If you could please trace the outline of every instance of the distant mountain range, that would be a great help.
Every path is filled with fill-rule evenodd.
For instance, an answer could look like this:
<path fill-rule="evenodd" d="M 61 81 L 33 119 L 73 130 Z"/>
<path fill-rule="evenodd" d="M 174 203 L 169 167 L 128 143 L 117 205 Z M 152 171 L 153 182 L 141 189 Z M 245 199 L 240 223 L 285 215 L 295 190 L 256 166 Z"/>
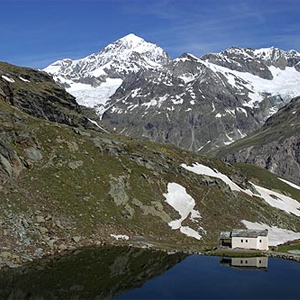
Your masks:
<path fill-rule="evenodd" d="M 144 137 L 154 141 L 170 143 L 189 150 L 205 152 L 227 145 L 246 136 L 263 125 L 266 120 L 294 97 L 300 95 L 300 53 L 294 50 L 284 51 L 274 47 L 259 49 L 233 47 L 219 53 L 208 54 L 198 58 L 190 54 L 184 54 L 173 60 L 169 56 L 163 49 L 133 34 L 129 34 L 104 48 L 99 52 L 78 60 L 64 59 L 55 62 L 43 70 L 53 75 L 55 80 L 74 96 L 79 104 L 95 109 L 103 126 L 111 131 L 136 137 Z"/>

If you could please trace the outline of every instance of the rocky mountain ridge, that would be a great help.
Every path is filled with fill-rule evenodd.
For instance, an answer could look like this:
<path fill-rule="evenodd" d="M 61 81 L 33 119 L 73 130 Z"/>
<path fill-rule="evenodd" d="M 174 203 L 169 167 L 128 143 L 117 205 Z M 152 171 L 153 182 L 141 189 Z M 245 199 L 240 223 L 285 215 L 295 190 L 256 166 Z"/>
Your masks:
<path fill-rule="evenodd" d="M 275 48 L 257 49 L 232 47 L 220 53 L 210 54 L 198 58 L 190 54 L 184 54 L 172 61 L 166 52 L 156 45 L 149 43 L 131 34 L 107 46 L 98 53 L 79 60 L 58 61 L 44 70 L 52 74 L 57 82 L 67 87 L 68 91 L 75 96 L 78 103 L 95 109 L 103 126 L 110 131 L 141 138 L 144 137 L 154 141 L 170 143 L 189 150 L 205 152 L 231 143 L 243 137 L 262 126 L 266 119 L 300 93 L 300 74 L 299 69 L 300 55 L 296 50 L 285 51 Z"/>
<path fill-rule="evenodd" d="M 297 97 L 271 117 L 267 121 L 264 126 L 247 137 L 215 152 L 217 156 L 231 162 L 240 162 L 254 164 L 266 169 L 274 173 L 284 177 L 296 183 L 300 184 L 300 97 Z"/>

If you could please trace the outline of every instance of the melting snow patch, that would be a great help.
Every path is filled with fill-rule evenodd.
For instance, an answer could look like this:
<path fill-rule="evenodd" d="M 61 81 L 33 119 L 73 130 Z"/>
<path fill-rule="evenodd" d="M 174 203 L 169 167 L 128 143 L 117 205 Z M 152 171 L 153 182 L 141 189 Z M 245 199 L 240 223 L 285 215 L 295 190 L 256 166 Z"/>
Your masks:
<path fill-rule="evenodd" d="M 248 113 L 247 112 L 244 108 L 240 107 L 237 107 L 237 111 L 241 113 L 244 113 L 246 117 L 248 117 Z"/>
<path fill-rule="evenodd" d="M 183 80 L 185 84 L 186 84 L 194 80 L 195 80 L 196 76 L 192 74 L 188 73 L 189 74 L 185 74 L 177 77 Z"/>
<path fill-rule="evenodd" d="M 15 80 L 4 75 L 2 75 L 2 78 L 7 81 L 13 83 L 15 82 Z"/>
<path fill-rule="evenodd" d="M 181 168 L 182 167 L 190 171 L 199 175 L 206 175 L 212 177 L 219 178 L 231 188 L 231 190 L 235 191 L 239 191 L 246 192 L 246 191 L 242 189 L 229 178 L 228 176 L 221 173 L 216 170 L 211 169 L 211 168 L 198 163 L 194 163 L 193 166 L 188 166 L 185 164 L 181 164 Z M 251 191 L 246 190 L 249 192 Z"/>
<path fill-rule="evenodd" d="M 256 190 L 257 190 L 258 194 L 254 194 L 249 190 L 245 190 L 241 188 L 236 184 L 227 176 L 221 173 L 216 170 L 214 170 L 209 167 L 196 163 L 194 163 L 193 166 L 188 166 L 185 164 L 180 165 L 186 169 L 197 174 L 202 175 L 206 175 L 212 177 L 219 178 L 230 187 L 232 191 L 237 191 L 245 193 L 251 196 L 255 196 L 260 198 L 267 202 L 271 206 L 279 209 L 284 211 L 288 213 L 292 213 L 297 216 L 300 216 L 300 203 L 294 199 L 285 195 L 273 191 L 251 183 Z"/>
<path fill-rule="evenodd" d="M 227 138 L 229 141 L 228 142 L 224 142 L 225 145 L 228 145 L 234 142 L 234 139 L 232 138 L 227 134 L 225 134 Z"/>
<path fill-rule="evenodd" d="M 296 215 L 296 216 L 300 216 L 300 203 L 292 198 L 270 190 L 256 185 L 252 184 L 256 189 L 259 193 L 259 195 L 254 195 L 263 198 L 269 205 L 279 209 L 287 212 L 288 213 L 292 213 Z"/>
<path fill-rule="evenodd" d="M 235 117 L 235 110 L 225 109 L 225 112 L 228 114 L 233 115 L 231 116 Z"/>
<path fill-rule="evenodd" d="M 138 94 L 138 93 L 141 89 L 142 88 L 138 88 L 133 90 L 132 89 L 131 95 L 134 99 Z"/>
<path fill-rule="evenodd" d="M 125 235 L 117 235 L 111 234 L 110 236 L 116 239 L 117 240 L 129 240 L 129 236 Z"/>
<path fill-rule="evenodd" d="M 244 138 L 246 135 L 247 134 L 243 134 L 238 128 L 237 130 L 240 135 L 240 138 Z"/>
<path fill-rule="evenodd" d="M 169 183 L 167 187 L 168 191 L 164 196 L 166 199 L 165 201 L 171 206 L 179 213 L 181 217 L 180 219 L 169 222 L 169 226 L 173 229 L 180 229 L 181 232 L 188 236 L 193 237 L 199 240 L 203 237 L 199 233 L 187 226 L 182 226 L 181 223 L 189 217 L 192 221 L 196 222 L 196 219 L 201 219 L 200 213 L 196 210 L 194 210 L 195 200 L 187 193 L 185 188 L 180 185 L 176 183 Z"/>
<path fill-rule="evenodd" d="M 30 81 L 20 76 L 19 75 L 19 79 L 23 81 L 24 82 L 30 82 Z"/>
<path fill-rule="evenodd" d="M 95 121 L 88 118 L 89 121 L 96 126 L 106 133 L 110 134 L 109 133 L 109 132 L 102 127 Z"/>
<path fill-rule="evenodd" d="M 248 228 L 246 229 L 257 229 L 262 230 L 266 229 L 268 230 L 268 234 L 269 246 L 276 246 L 280 244 L 282 244 L 286 242 L 295 240 L 300 239 L 300 233 L 285 229 L 280 228 L 275 226 L 269 226 L 265 224 L 257 223 L 244 220 L 240 221 Z"/>
<path fill-rule="evenodd" d="M 193 237 L 199 240 L 203 237 L 196 231 L 187 226 L 181 226 L 180 228 L 180 232 L 190 237 Z"/>
<path fill-rule="evenodd" d="M 179 99 L 177 98 L 176 100 L 172 99 L 173 104 L 178 105 L 179 104 L 183 104 L 184 100 L 180 98 Z"/>
<path fill-rule="evenodd" d="M 214 103 L 212 101 L 212 108 L 213 108 L 212 112 L 214 112 L 216 110 L 215 107 Z"/>
<path fill-rule="evenodd" d="M 147 109 L 152 106 L 156 106 L 158 103 L 158 101 L 154 99 L 153 100 L 152 98 L 150 102 L 142 103 L 142 106 L 146 106 L 146 110 Z"/>
<path fill-rule="evenodd" d="M 280 180 L 294 188 L 300 190 L 300 186 L 297 185 L 288 181 L 281 178 L 277 178 Z"/>
<path fill-rule="evenodd" d="M 208 141 L 207 142 L 204 146 L 202 146 L 199 148 L 198 148 L 197 152 L 201 151 L 204 147 L 210 143 L 211 141 L 210 140 Z"/>

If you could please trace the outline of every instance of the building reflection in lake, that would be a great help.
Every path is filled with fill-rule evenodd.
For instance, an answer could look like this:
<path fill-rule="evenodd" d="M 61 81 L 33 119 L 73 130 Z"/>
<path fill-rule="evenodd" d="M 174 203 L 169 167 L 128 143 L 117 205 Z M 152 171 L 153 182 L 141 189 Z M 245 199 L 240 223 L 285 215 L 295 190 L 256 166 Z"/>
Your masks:
<path fill-rule="evenodd" d="M 264 270 L 266 271 L 268 267 L 268 257 L 246 257 L 238 258 L 234 257 L 230 258 L 231 257 L 227 257 L 225 258 L 221 258 L 220 263 L 220 265 L 224 266 L 228 266 L 241 269 L 255 269 Z"/>

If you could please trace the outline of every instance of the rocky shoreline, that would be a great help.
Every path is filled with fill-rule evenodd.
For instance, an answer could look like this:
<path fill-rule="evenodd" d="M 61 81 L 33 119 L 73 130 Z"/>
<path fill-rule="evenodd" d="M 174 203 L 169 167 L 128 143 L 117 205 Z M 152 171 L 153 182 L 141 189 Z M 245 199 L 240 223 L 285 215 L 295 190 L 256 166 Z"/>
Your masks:
<path fill-rule="evenodd" d="M 199 255 L 227 257 L 247 257 L 264 256 L 295 261 L 300 263 L 300 253 L 279 252 L 273 251 L 275 250 L 264 251 L 237 249 L 222 249 L 214 248 L 213 250 L 203 249 L 196 250 L 194 247 L 189 249 L 179 249 L 174 246 L 172 247 L 165 247 L 161 245 L 156 245 L 151 242 L 144 241 L 140 241 L 138 237 L 133 237 L 129 240 L 122 238 L 117 238 L 109 237 L 100 239 L 85 238 L 78 236 L 74 236 L 69 239 L 69 241 L 64 240 L 64 242 L 56 238 L 51 239 L 47 236 L 44 236 L 44 240 L 39 247 L 33 247 L 33 245 L 29 248 L 19 246 L 12 251 L 4 247 L 0 247 L 0 271 L 4 269 L 12 269 L 26 266 L 32 263 L 38 264 L 41 262 L 53 259 L 58 259 L 63 256 L 71 255 L 75 252 L 90 248 L 96 248 L 104 246 L 149 249 L 155 251 L 160 251 L 168 253 L 168 254 L 181 253 L 188 255 L 197 254 Z M 44 220 L 38 216 L 36 217 L 40 221 Z M 40 226 L 37 230 L 41 232 L 40 228 L 46 228 Z M 42 246 L 49 246 L 46 248 Z M 44 230 L 41 231 L 45 234 Z"/>
<path fill-rule="evenodd" d="M 4 218 L 0 219 L 0 223 L 3 230 L 1 235 L 0 252 L 0 270 L 5 267 L 16 268 L 28 263 L 39 260 L 48 256 L 59 255 L 68 253 L 84 247 L 93 246 L 102 246 L 108 244 L 121 244 L 122 240 L 117 240 L 110 236 L 104 237 L 92 233 L 88 236 L 79 235 L 79 232 L 69 221 L 63 220 L 49 214 L 44 215 L 39 211 L 29 215 L 19 215 L 9 214 Z"/>
<path fill-rule="evenodd" d="M 290 252 L 286 253 L 276 252 L 270 251 L 269 253 L 268 251 L 268 256 L 271 257 L 283 259 L 292 260 L 300 263 L 300 255 L 298 254 L 288 253 Z"/>

